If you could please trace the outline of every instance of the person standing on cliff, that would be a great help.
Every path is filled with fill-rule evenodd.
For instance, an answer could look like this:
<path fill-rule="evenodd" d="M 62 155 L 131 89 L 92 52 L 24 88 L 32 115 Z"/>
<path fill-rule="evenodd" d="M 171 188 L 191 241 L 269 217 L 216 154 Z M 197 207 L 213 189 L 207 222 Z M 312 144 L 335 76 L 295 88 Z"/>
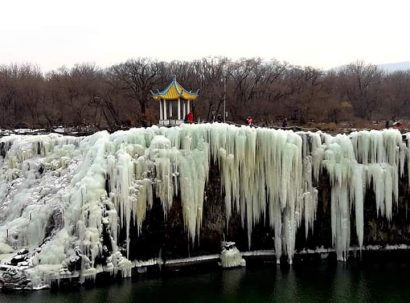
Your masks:
<path fill-rule="evenodd" d="M 282 123 L 282 127 L 285 128 L 288 126 L 287 118 L 285 117 Z"/>
<path fill-rule="evenodd" d="M 253 118 L 250 116 L 249 115 L 247 119 L 246 122 L 247 120 L 247 125 L 250 126 L 254 125 L 253 124 Z"/>
<path fill-rule="evenodd" d="M 187 123 L 192 124 L 194 121 L 194 116 L 192 112 L 189 112 L 186 117 L 186 119 Z"/>

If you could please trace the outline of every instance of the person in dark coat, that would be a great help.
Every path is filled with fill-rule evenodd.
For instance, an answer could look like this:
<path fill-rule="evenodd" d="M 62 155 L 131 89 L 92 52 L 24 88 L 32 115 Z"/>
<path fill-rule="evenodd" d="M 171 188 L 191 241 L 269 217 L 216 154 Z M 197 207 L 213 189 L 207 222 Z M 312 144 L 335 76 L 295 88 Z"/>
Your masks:
<path fill-rule="evenodd" d="M 282 127 L 284 127 L 284 128 L 288 126 L 287 118 L 285 117 L 282 123 Z"/>

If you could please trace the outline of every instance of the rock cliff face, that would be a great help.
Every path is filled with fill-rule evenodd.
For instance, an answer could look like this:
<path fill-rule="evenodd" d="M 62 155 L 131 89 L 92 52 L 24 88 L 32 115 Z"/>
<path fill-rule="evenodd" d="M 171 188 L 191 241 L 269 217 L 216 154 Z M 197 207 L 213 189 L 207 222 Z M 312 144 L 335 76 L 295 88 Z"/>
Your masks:
<path fill-rule="evenodd" d="M 159 258 L 165 260 L 220 252 L 220 243 L 224 240 L 235 241 L 240 251 L 268 249 L 274 250 L 277 258 L 285 257 L 290 263 L 295 253 L 305 249 L 334 248 L 339 260 L 346 260 L 350 247 L 364 249 L 368 246 L 410 244 L 410 227 L 407 219 L 409 190 L 409 158 L 408 138 L 395 130 L 363 131 L 334 136 L 323 133 L 296 132 L 261 128 L 238 127 L 218 123 L 165 128 L 132 129 L 111 134 L 100 132 L 88 137 L 78 138 L 53 134 L 33 136 L 12 135 L 0 138 L 0 253 L 2 261 L 13 270 L 19 270 L 32 287 L 39 287 L 63 276 L 92 277 L 102 271 L 129 276 L 135 261 Z M 16 253 L 22 249 L 28 249 L 22 256 Z"/>

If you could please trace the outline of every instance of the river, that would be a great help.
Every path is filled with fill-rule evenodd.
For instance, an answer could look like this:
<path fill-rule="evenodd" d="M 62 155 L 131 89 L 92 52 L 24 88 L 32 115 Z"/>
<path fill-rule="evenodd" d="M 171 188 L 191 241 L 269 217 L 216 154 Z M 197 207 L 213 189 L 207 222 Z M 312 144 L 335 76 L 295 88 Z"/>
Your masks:
<path fill-rule="evenodd" d="M 197 303 L 240 302 L 385 302 L 410 302 L 410 289 L 408 285 L 410 264 L 403 262 L 387 262 L 367 264 L 347 264 L 337 263 L 329 264 L 324 262 L 319 264 L 302 265 L 290 267 L 278 267 L 272 263 L 257 267 L 200 273 L 176 273 L 154 278 L 138 278 L 115 283 L 108 286 L 57 292 L 49 290 L 29 292 L 0 293 L 0 303 L 57 303 L 61 302 L 92 303 L 161 302 L 193 302 Z"/>

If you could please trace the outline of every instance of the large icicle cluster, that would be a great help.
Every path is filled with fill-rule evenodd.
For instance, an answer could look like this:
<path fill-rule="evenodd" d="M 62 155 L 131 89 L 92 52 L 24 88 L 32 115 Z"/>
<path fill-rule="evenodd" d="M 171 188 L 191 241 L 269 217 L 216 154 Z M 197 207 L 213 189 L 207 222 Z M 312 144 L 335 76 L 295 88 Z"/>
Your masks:
<path fill-rule="evenodd" d="M 311 163 L 307 155 L 303 157 L 302 147 L 303 143 L 302 137 L 294 132 L 281 130 L 259 129 L 245 127 L 239 128 L 226 126 L 210 128 L 210 141 L 213 158 L 218 160 L 221 169 L 222 181 L 225 194 L 225 204 L 228 221 L 233 208 L 240 212 L 243 223 L 247 230 L 249 246 L 251 242 L 252 227 L 267 216 L 271 226 L 275 231 L 275 248 L 278 259 L 283 251 L 289 256 L 290 262 L 294 252 L 296 231 L 301 223 L 303 215 L 308 227 L 312 225 L 315 212 L 315 206 L 317 199 L 317 194 L 312 185 Z"/>
<path fill-rule="evenodd" d="M 378 214 L 392 220 L 393 206 L 397 202 L 399 178 L 405 173 L 405 164 L 410 152 L 397 130 L 363 131 L 333 136 L 324 133 L 296 132 L 261 128 L 239 127 L 216 123 L 197 125 L 185 125 L 175 128 L 163 128 L 133 129 L 114 133 L 100 132 L 85 138 L 66 137 L 54 134 L 38 136 L 11 136 L 0 138 L 0 255 L 10 253 L 27 246 L 30 250 L 30 269 L 38 268 L 37 274 L 53 271 L 67 271 L 67 264 L 81 255 L 86 264 L 81 268 L 90 274 L 95 273 L 95 261 L 107 249 L 103 245 L 102 235 L 104 230 L 110 234 L 112 249 L 107 268 L 121 267 L 129 273 L 130 230 L 134 225 L 140 233 L 147 212 L 152 206 L 155 198 L 160 200 L 166 216 L 176 198 L 181 201 L 185 228 L 190 239 L 194 244 L 201 230 L 205 191 L 210 165 L 217 165 L 220 171 L 227 225 L 233 212 L 239 212 L 251 248 L 253 227 L 260 222 L 268 222 L 275 233 L 275 249 L 278 259 L 284 253 L 291 263 L 295 249 L 296 230 L 304 223 L 306 238 L 313 230 L 318 198 L 316 186 L 322 173 L 327 172 L 331 185 L 331 219 L 333 240 L 339 259 L 343 260 L 350 245 L 350 219 L 353 209 L 359 246 L 363 245 L 363 206 L 366 189 L 374 190 Z M 127 242 L 119 243 L 120 230 L 125 231 Z M 124 244 L 126 252 L 122 260 L 119 251 Z"/>
<path fill-rule="evenodd" d="M 331 218 L 333 239 L 339 259 L 344 260 L 350 244 L 350 218 L 351 208 L 355 208 L 356 232 L 360 248 L 363 244 L 363 207 L 365 191 L 372 186 L 375 196 L 378 215 L 384 216 L 391 221 L 393 210 L 393 200 L 397 205 L 398 197 L 399 178 L 403 175 L 408 148 L 402 140 L 401 134 L 396 130 L 385 130 L 383 131 L 365 131 L 355 132 L 348 135 L 336 135 L 335 137 L 324 135 L 324 144 L 313 153 L 313 157 L 318 157 L 317 163 L 321 162 L 329 175 L 331 183 Z"/>

